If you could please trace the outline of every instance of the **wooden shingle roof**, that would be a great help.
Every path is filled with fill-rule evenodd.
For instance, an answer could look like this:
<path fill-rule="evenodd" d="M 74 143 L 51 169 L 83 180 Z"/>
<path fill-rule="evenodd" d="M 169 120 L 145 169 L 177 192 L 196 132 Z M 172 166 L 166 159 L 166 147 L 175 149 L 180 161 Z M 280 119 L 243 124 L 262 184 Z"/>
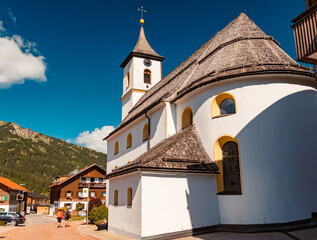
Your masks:
<path fill-rule="evenodd" d="M 245 13 L 242 13 L 202 46 L 170 73 L 145 93 L 130 111 L 126 117 L 117 128 L 104 139 L 106 139 L 125 126 L 158 104 L 163 101 L 168 101 L 173 102 L 197 88 L 218 81 L 248 75 L 271 74 L 281 73 L 303 75 L 313 77 L 313 73 L 307 68 L 301 66 L 297 63 L 287 54 L 281 49 L 280 44 L 271 37 L 265 34 Z"/>
<path fill-rule="evenodd" d="M 206 151 L 200 138 L 195 126 L 191 126 L 167 138 L 153 147 L 148 151 L 138 157 L 132 162 L 114 170 L 105 176 L 109 178 L 135 171 L 173 171 L 203 173 L 217 173 L 218 168 L 209 156 Z"/>

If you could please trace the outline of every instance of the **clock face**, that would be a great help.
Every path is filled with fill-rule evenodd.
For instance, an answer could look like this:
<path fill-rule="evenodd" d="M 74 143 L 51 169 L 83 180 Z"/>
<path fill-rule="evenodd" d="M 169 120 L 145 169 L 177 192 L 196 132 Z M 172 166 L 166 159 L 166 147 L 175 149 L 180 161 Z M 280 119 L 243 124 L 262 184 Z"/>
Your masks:
<path fill-rule="evenodd" d="M 151 60 L 149 59 L 144 59 L 144 61 L 143 62 L 146 67 L 150 67 L 152 64 Z"/>

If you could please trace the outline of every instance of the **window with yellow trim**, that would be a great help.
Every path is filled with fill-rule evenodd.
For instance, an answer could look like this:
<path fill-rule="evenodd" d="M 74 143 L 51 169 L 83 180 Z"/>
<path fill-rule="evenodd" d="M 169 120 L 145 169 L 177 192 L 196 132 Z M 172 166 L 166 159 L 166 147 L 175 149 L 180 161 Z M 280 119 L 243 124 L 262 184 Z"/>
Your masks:
<path fill-rule="evenodd" d="M 183 112 L 182 117 L 182 129 L 189 127 L 189 126 L 193 125 L 193 113 L 191 108 L 190 107 L 186 107 Z"/>
<path fill-rule="evenodd" d="M 117 140 L 115 143 L 114 149 L 114 153 L 115 155 L 119 153 L 119 144 Z"/>
<path fill-rule="evenodd" d="M 240 162 L 239 147 L 238 143 L 236 139 L 229 136 L 223 136 L 217 140 L 214 146 L 214 156 L 215 162 L 219 169 L 220 174 L 217 175 L 217 190 L 218 194 L 234 195 L 243 193 L 242 192 L 240 168 Z"/>
<path fill-rule="evenodd" d="M 143 141 L 145 141 L 149 139 L 149 126 L 147 122 L 144 126 L 143 131 Z"/>
<path fill-rule="evenodd" d="M 213 100 L 211 106 L 211 113 L 213 118 L 216 117 L 229 115 L 237 113 L 236 112 L 236 102 L 235 98 L 232 94 L 228 93 L 219 93 Z"/>
<path fill-rule="evenodd" d="M 130 186 L 127 190 L 127 206 L 132 206 L 132 189 Z"/>
<path fill-rule="evenodd" d="M 130 85 L 130 74 L 128 71 L 126 78 L 126 87 L 127 89 Z"/>
<path fill-rule="evenodd" d="M 144 83 L 147 84 L 151 84 L 151 71 L 149 69 L 145 69 L 144 72 Z"/>
<path fill-rule="evenodd" d="M 116 188 L 114 191 L 114 205 L 118 205 L 118 191 Z"/>
<path fill-rule="evenodd" d="M 128 148 L 132 147 L 132 136 L 130 132 L 127 137 L 127 148 Z"/>

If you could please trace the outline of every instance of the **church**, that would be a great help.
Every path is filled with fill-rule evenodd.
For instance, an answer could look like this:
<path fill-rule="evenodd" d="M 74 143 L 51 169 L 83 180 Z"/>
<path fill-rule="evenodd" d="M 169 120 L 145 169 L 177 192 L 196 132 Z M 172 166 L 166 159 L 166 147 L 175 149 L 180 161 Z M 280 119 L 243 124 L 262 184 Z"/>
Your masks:
<path fill-rule="evenodd" d="M 108 231 L 137 239 L 162 239 L 210 231 L 240 231 L 249 232 L 287 229 L 315 224 L 314 219 L 317 212 L 317 162 L 315 148 L 317 144 L 317 93 L 314 75 L 309 68 L 301 66 L 282 50 L 280 44 L 272 37 L 264 33 L 245 13 L 242 13 L 203 45 L 164 78 L 162 72 L 163 57 L 153 50 L 145 36 L 143 18 L 138 40 L 135 47 L 122 63 L 123 72 L 122 121 L 118 127 L 105 138 L 107 142 L 107 202 L 109 209 Z"/>

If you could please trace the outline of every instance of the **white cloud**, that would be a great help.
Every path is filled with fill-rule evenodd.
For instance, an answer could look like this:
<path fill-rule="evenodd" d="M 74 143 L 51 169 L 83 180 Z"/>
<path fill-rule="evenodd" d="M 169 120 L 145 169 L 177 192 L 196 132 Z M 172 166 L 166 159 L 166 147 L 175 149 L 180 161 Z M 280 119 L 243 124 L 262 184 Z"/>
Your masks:
<path fill-rule="evenodd" d="M 40 54 L 36 48 L 36 44 L 32 42 L 24 40 L 20 35 L 15 35 L 11 37 L 8 36 L 4 37 L 0 37 L 0 88 L 7 88 L 14 84 L 23 84 L 25 80 L 33 80 L 39 82 L 46 82 L 45 70 L 46 72 L 46 65 L 44 61 L 44 57 L 40 55 L 35 57 L 35 54 Z M 0 23 L 0 27 L 2 26 Z"/>
<path fill-rule="evenodd" d="M 16 26 L 16 23 L 17 19 L 16 18 L 13 14 L 10 7 L 9 9 L 8 7 L 8 13 L 11 19 Z"/>
<path fill-rule="evenodd" d="M 88 148 L 90 148 L 96 150 L 96 151 L 106 153 L 107 151 L 107 146 L 106 141 L 103 140 L 108 134 L 114 130 L 114 126 L 105 126 L 101 128 L 102 129 L 97 128 L 90 132 L 91 131 L 85 131 L 79 134 L 77 138 L 75 139 L 76 143 L 80 144 Z"/>

